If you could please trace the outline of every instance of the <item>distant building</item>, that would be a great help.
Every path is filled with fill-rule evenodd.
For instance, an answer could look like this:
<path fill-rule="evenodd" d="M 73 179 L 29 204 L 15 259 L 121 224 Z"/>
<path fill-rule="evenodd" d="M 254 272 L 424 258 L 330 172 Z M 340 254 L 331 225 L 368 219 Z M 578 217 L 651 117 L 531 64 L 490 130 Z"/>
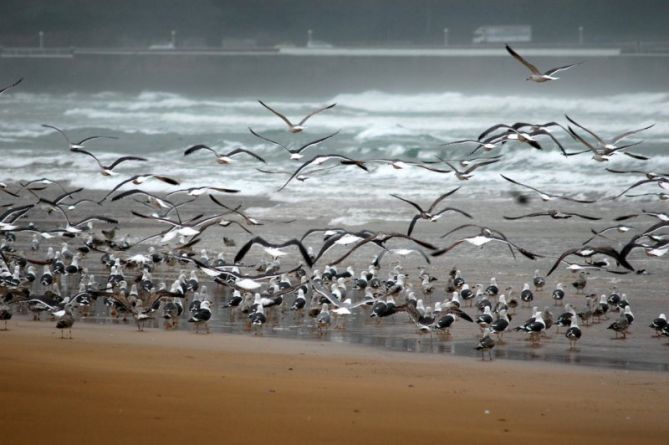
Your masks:
<path fill-rule="evenodd" d="M 473 36 L 472 43 L 476 44 L 489 43 L 495 43 L 532 42 L 532 27 L 529 25 L 507 25 L 505 26 L 481 26 L 474 31 Z"/>

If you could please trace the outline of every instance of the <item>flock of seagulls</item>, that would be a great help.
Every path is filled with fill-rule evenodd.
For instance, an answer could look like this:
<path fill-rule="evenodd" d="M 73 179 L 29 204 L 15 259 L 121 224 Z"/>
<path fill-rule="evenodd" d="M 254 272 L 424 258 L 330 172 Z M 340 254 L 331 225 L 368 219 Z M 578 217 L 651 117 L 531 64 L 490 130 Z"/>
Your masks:
<path fill-rule="evenodd" d="M 355 231 L 339 227 L 311 228 L 300 237 L 276 241 L 270 232 L 260 237 L 255 231 L 282 221 L 262 221 L 247 214 L 242 205 L 227 203 L 221 196 L 240 192 L 226 187 L 205 186 L 174 190 L 166 194 L 154 194 L 137 187 L 152 179 L 176 188 L 181 183 L 177 178 L 152 172 L 125 178 L 107 192 L 83 199 L 84 188 L 73 189 L 47 178 L 1 185 L 3 199 L 0 217 L 0 317 L 5 329 L 14 312 L 31 312 L 36 321 L 44 311 L 54 319 L 62 337 L 72 339 L 72 327 L 77 319 L 95 316 L 134 321 L 141 332 L 149 319 L 164 318 L 166 329 L 174 329 L 183 318 L 193 325 L 194 333 L 211 332 L 208 323 L 217 312 L 227 311 L 258 334 L 264 325 L 290 317 L 310 323 L 320 336 L 331 329 L 346 329 L 346 319 L 357 312 L 379 322 L 394 316 L 416 326 L 416 333 L 449 337 L 458 323 L 478 324 L 480 334 L 473 348 L 491 360 L 493 348 L 504 343 L 505 332 L 525 333 L 530 344 L 540 346 L 551 328 L 567 327 L 565 336 L 572 351 L 584 333 L 582 329 L 618 313 L 609 327 L 617 338 L 627 337 L 634 320 L 629 298 L 614 288 L 609 294 L 585 293 L 590 273 L 636 274 L 645 272 L 636 268 L 630 254 L 640 248 L 650 257 L 660 257 L 669 250 L 669 214 L 645 212 L 617 217 L 616 222 L 646 216 L 658 221 L 640 232 L 622 224 L 592 231 L 592 237 L 561 253 L 544 276 L 538 269 L 516 296 L 513 286 L 499 286 L 494 276 L 488 285 L 467 282 L 456 267 L 441 279 L 426 271 L 433 258 L 448 254 L 466 244 L 482 248 L 490 243 L 503 245 L 512 256 L 535 260 L 547 255 L 532 252 L 497 229 L 471 222 L 450 229 L 436 243 L 417 235 L 419 221 L 437 222 L 447 214 L 476 221 L 476 215 L 446 204 L 462 187 L 456 187 L 434 198 L 427 207 L 394 192 L 388 196 L 415 209 L 405 232 L 379 232 L 367 228 Z M 617 144 L 653 126 L 627 131 L 608 140 L 566 116 L 567 123 L 500 123 L 483 130 L 478 137 L 448 142 L 441 147 L 467 144 L 475 146 L 468 159 L 418 162 L 396 159 L 356 159 L 335 153 L 317 154 L 303 162 L 305 150 L 337 136 L 338 131 L 292 149 L 249 128 L 250 133 L 261 141 L 283 148 L 298 165 L 291 171 L 257 170 L 263 174 L 288 174 L 278 191 L 321 171 L 326 162 L 333 168 L 352 166 L 369 174 L 369 164 L 384 164 L 396 169 L 417 167 L 439 174 L 452 174 L 459 182 L 471 179 L 478 168 L 493 166 L 502 159 L 504 148 L 516 143 L 540 152 L 553 143 L 566 158 L 590 152 L 594 161 L 607 161 L 618 152 L 642 161 L 650 158 L 626 150 L 640 143 Z M 118 175 L 122 163 L 147 161 L 146 157 L 122 156 L 107 164 L 83 146 L 96 139 L 113 137 L 96 135 L 74 142 L 63 129 L 44 123 L 63 137 L 72 155 L 94 158 L 104 176 Z M 564 309 L 559 315 L 536 305 L 552 273 L 562 265 L 579 275 L 572 284 L 574 295 L 583 295 L 580 309 L 565 301 L 574 298 L 561 282 L 549 292 L 555 306 Z M 249 236 L 230 261 L 218 246 L 203 242 L 205 230 L 236 225 Z M 228 166 L 237 155 L 245 155 L 250 162 L 268 163 L 261 156 L 241 146 L 223 154 L 202 143 L 186 148 L 184 157 L 208 150 L 219 164 Z M 501 174 L 502 180 L 539 195 L 544 202 L 589 206 L 597 202 L 544 191 Z M 503 215 L 506 220 L 548 217 L 558 220 L 577 218 L 598 222 L 602 217 L 551 208 L 521 215 Z M 307 120 L 336 107 L 334 103 L 314 110 L 296 123 L 260 100 L 259 104 L 281 120 L 290 134 L 305 132 Z M 131 209 L 125 220 L 145 220 L 147 233 L 137 234 L 117 218 L 103 214 L 110 204 L 123 200 Z M 653 183 L 669 191 L 669 174 L 609 169 L 611 173 L 645 176 L 614 199 L 623 198 L 630 189 Z M 539 83 L 558 79 L 554 74 L 579 64 L 571 64 L 542 72 L 507 45 L 507 52 L 532 72 L 528 79 Z M 399 260 L 383 276 L 384 257 L 404 258 L 412 255 L 425 265 L 416 277 L 406 272 Z M 378 251 L 369 263 L 356 272 L 352 260 L 365 245 Z M 620 248 L 592 241 L 610 240 L 605 234 L 614 230 L 619 233 L 632 232 L 632 237 Z M 661 314 L 648 325 L 657 336 L 669 336 L 666 314 Z M 554 131 L 562 131 L 567 139 L 586 148 L 569 153 Z M 203 194 L 219 210 L 215 214 L 201 214 Z M 515 319 L 518 308 L 531 308 L 530 317 L 521 323 Z M 470 158 L 477 150 L 501 152 L 493 157 Z M 225 236 L 224 247 L 237 247 L 237 240 Z M 252 249 L 259 261 L 244 263 Z M 1 89 L 0 94 L 19 85 L 22 79 Z M 519 204 L 528 201 L 524 193 L 517 193 Z M 214 305 L 217 297 L 224 299 L 221 307 Z M 587 133 L 591 141 L 571 128 Z M 582 263 L 567 262 L 574 256 Z M 340 263 L 351 262 L 344 270 Z"/>

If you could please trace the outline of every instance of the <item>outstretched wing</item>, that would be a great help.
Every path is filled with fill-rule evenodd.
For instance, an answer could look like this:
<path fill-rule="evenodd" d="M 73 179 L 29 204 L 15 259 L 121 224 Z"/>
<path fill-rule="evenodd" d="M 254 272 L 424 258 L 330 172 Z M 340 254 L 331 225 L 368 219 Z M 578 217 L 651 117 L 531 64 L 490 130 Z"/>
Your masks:
<path fill-rule="evenodd" d="M 332 104 L 316 110 L 312 112 L 307 115 L 300 121 L 298 125 L 303 125 L 308 119 L 317 114 L 323 111 L 333 108 L 336 104 L 337 103 Z"/>
<path fill-rule="evenodd" d="M 286 116 L 282 114 L 270 107 L 262 101 L 258 100 L 259 103 L 264 107 L 270 111 L 285 122 L 288 126 L 292 128 L 294 126 Z"/>
<path fill-rule="evenodd" d="M 537 67 L 530 63 L 517 53 L 508 45 L 506 45 L 506 51 L 518 61 L 525 66 L 534 74 L 538 75 L 542 75 L 542 74 L 538 69 Z"/>

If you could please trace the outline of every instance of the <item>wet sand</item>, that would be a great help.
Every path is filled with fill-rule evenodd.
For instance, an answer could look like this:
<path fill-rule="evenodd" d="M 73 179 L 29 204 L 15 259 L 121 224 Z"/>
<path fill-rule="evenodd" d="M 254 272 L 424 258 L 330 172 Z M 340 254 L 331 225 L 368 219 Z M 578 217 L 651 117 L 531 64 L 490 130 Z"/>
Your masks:
<path fill-rule="evenodd" d="M 0 333 L 2 341 L 0 427 L 4 444 L 58 443 L 208 443 L 215 440 L 224 443 L 421 443 L 529 443 L 666 443 L 669 389 L 665 374 L 594 369 L 499 360 L 487 362 L 437 355 L 412 355 L 326 342 L 308 342 L 238 335 L 196 335 L 188 332 L 136 331 L 130 326 L 75 325 L 74 340 L 61 340 L 52 323 L 12 321 L 9 331 Z"/>
<path fill-rule="evenodd" d="M 419 221 L 413 235 L 442 247 L 461 237 L 475 235 L 476 229 L 464 230 L 443 239 L 441 235 L 459 225 L 474 222 L 501 230 L 515 243 L 544 257 L 531 261 L 519 255 L 515 260 L 504 245 L 490 243 L 481 248 L 464 244 L 427 264 L 417 255 L 406 257 L 386 255 L 378 276 L 385 278 L 394 265 L 401 263 L 408 282 L 428 306 L 451 297 L 444 292 L 448 271 L 456 266 L 472 288 L 477 283 L 487 286 L 491 277 L 495 275 L 501 292 L 511 285 L 517 299 L 523 283 L 531 283 L 535 268 L 545 274 L 562 251 L 578 246 L 591 235 L 590 229 L 610 226 L 615 216 L 646 210 L 661 210 L 650 201 L 609 201 L 587 206 L 568 203 L 555 204 L 556 208 L 602 217 L 602 221 L 554 220 L 547 217 L 508 222 L 502 216 L 529 213 L 550 207 L 535 198 L 525 207 L 510 200 L 470 198 L 463 190 L 448 200 L 447 204 L 471 213 L 475 220 L 448 214 L 435 223 Z M 665 339 L 654 338 L 648 324 L 661 313 L 669 313 L 665 274 L 669 268 L 668 257 L 650 258 L 637 249 L 629 257 L 636 269 L 645 269 L 649 274 L 614 275 L 603 271 L 590 271 L 587 293 L 609 294 L 614 286 L 629 299 L 635 318 L 627 340 L 613 340 L 614 332 L 606 328 L 620 315 L 616 311 L 594 326 L 581 326 L 584 334 L 575 351 L 568 351 L 568 340 L 553 327 L 538 349 L 529 346 L 524 334 L 511 332 L 505 335 L 506 344 L 495 347 L 497 358 L 577 364 L 632 370 L 669 371 L 668 347 Z M 354 230 L 368 229 L 389 232 L 405 232 L 413 209 L 395 199 L 365 202 L 361 197 L 349 209 L 346 199 L 325 205 L 316 200 L 303 203 L 277 202 L 258 197 L 221 195 L 220 199 L 230 205 L 243 203 L 247 213 L 261 220 L 265 225 L 248 227 L 257 235 L 276 241 L 300 236 L 311 228 L 341 226 L 335 219 L 366 209 L 372 215 L 363 226 L 347 226 Z M 480 334 L 478 326 L 459 320 L 452 329 L 450 337 L 420 335 L 406 314 L 400 313 L 377 324 L 363 307 L 345 322 L 346 330 L 330 331 L 324 338 L 336 342 L 358 343 L 398 351 L 411 351 L 476 357 L 473 348 Z M 306 316 L 299 317 L 287 310 L 294 298 L 289 295 L 280 310 L 272 309 L 272 321 L 264 329 L 265 335 L 314 340 L 313 320 Z M 229 262 L 250 235 L 233 225 L 229 227 L 211 227 L 202 234 L 202 241 L 194 247 L 195 254 L 205 247 L 212 259 L 221 251 Z M 149 213 L 129 199 L 106 203 L 102 213 L 120 219 L 119 237 L 128 232 L 134 240 L 158 232 L 166 226 L 130 216 L 131 208 Z M 211 325 L 214 332 L 245 333 L 247 317 L 236 309 L 222 308 L 228 293 L 200 274 L 201 283 L 207 285 L 215 304 Z M 549 307 L 556 318 L 564 309 L 554 305 L 551 294 L 557 282 L 563 282 L 566 290 L 565 303 L 572 303 L 578 311 L 585 309 L 585 299 L 570 286 L 577 276 L 562 266 L 549 276 L 544 291 L 535 294 L 534 306 Z M 364 270 L 379 249 L 370 244 L 360 249 L 337 267 L 341 270 L 351 264 L 356 271 Z M 204 196 L 198 202 L 180 210 L 185 221 L 197 213 L 214 214 L 222 210 Z M 439 279 L 431 296 L 422 296 L 417 276 L 420 265 Z M 155 281 L 165 280 L 168 286 L 181 270 L 189 271 L 190 266 L 181 264 L 170 268 L 160 266 L 154 274 Z M 100 282 L 105 281 L 108 273 L 99 262 L 99 254 L 91 253 L 84 263 Z M 632 234 L 606 233 L 610 240 L 596 239 L 591 245 L 609 244 L 619 249 Z M 322 271 L 325 265 L 345 252 L 347 247 L 335 247 L 324 255 L 314 268 Z M 46 217 L 40 209 L 31 216 L 38 226 L 56 226 L 59 217 Z M 647 228 L 657 221 L 647 216 L 624 221 L 635 230 Z M 247 265 L 263 260 L 263 249 L 254 246 L 243 260 Z M 532 315 L 529 307 L 517 309 L 511 324 L 516 327 Z M 285 249 L 293 254 L 281 258 L 284 269 L 296 267 L 300 260 L 294 249 Z M 318 251 L 322 243 L 322 236 L 314 233 L 304 241 Z M 77 219 L 100 209 L 79 207 L 73 213 Z M 148 243 L 118 255 L 127 256 L 146 251 Z M 237 245 L 231 248 L 223 245 L 222 236 L 236 239 Z M 19 249 L 27 250 L 28 237 L 24 234 L 17 242 Z M 98 315 L 102 321 L 109 319 L 103 307 L 98 303 Z M 42 253 L 48 244 L 59 248 L 61 239 L 42 243 Z M 388 247 L 407 247 L 405 242 L 390 241 Z M 132 280 L 138 272 L 126 269 L 127 280 Z M 474 318 L 477 314 L 476 308 L 464 308 Z M 98 192 L 88 191 L 86 196 L 99 196 Z M 363 297 L 361 293 L 353 293 L 353 300 Z M 187 323 L 182 323 L 182 329 L 190 329 Z M 243 269 L 248 273 L 258 273 L 251 269 Z"/>

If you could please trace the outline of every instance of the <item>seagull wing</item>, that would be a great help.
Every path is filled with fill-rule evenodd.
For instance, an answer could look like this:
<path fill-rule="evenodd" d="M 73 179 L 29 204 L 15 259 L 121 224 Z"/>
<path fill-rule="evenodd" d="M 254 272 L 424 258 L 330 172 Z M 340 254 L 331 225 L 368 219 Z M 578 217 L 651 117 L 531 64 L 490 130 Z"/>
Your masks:
<path fill-rule="evenodd" d="M 264 107 L 270 111 L 285 122 L 290 128 L 294 127 L 294 126 L 286 116 L 282 114 L 270 107 L 262 101 L 258 100 L 259 103 Z"/>
<path fill-rule="evenodd" d="M 592 131 L 583 126 L 575 121 L 567 115 L 565 114 L 566 119 L 571 123 L 585 131 L 595 138 L 603 147 L 606 143 L 596 134 Z M 569 129 L 569 133 L 574 137 L 575 133 L 572 129 L 568 127 Z M 583 144 L 589 147 L 590 147 L 590 145 L 586 143 Z M 578 141 L 579 139 L 582 143 L 583 142 L 579 136 Z"/>
<path fill-rule="evenodd" d="M 619 141 L 633 134 L 652 128 L 655 124 L 650 125 L 640 129 L 627 131 L 619 135 L 614 137 L 611 141 L 612 145 Z"/>
<path fill-rule="evenodd" d="M 306 161 L 299 167 L 293 173 L 288 179 L 278 190 L 279 191 L 283 190 L 299 173 L 301 171 L 306 167 L 313 163 L 317 163 L 320 164 L 330 159 L 339 159 L 343 165 L 355 165 L 363 170 L 368 171 L 367 167 L 365 166 L 363 161 L 360 161 L 349 158 L 348 157 L 336 154 L 329 154 L 327 155 L 322 155 L 316 156 L 310 160 Z"/>
<path fill-rule="evenodd" d="M 184 155 L 185 156 L 189 155 L 197 151 L 202 150 L 207 150 L 211 152 L 217 157 L 219 156 L 217 152 L 215 150 L 208 146 L 203 144 L 199 144 L 192 146 L 185 150 Z"/>
<path fill-rule="evenodd" d="M 412 206 L 417 209 L 420 213 L 424 213 L 424 211 L 418 204 L 411 201 L 407 199 L 395 194 L 393 194 L 389 195 L 404 202 Z"/>
<path fill-rule="evenodd" d="M 307 115 L 300 121 L 298 125 L 302 125 L 310 118 L 316 114 L 317 114 L 323 111 L 333 108 L 336 104 L 337 103 L 334 103 L 316 110 L 312 112 Z"/>
<path fill-rule="evenodd" d="M 575 216 L 579 217 L 583 219 L 591 220 L 595 221 L 596 220 L 600 220 L 603 218 L 599 217 L 594 217 L 577 213 L 567 212 L 563 212 L 567 215 Z"/>
<path fill-rule="evenodd" d="M 420 214 L 416 214 L 412 219 L 409 225 L 407 233 L 408 236 L 412 236 L 411 235 L 418 220 L 421 219 L 421 215 Z"/>
<path fill-rule="evenodd" d="M 252 129 L 249 126 L 249 131 L 255 136 L 265 141 L 279 146 L 285 149 L 286 151 L 291 152 L 291 150 L 286 146 L 278 142 L 268 138 L 256 132 Z"/>
<path fill-rule="evenodd" d="M 503 216 L 504 219 L 509 220 L 515 220 L 532 217 L 547 216 L 551 214 L 548 212 L 535 212 L 537 213 L 533 213 L 517 216 Z"/>
<path fill-rule="evenodd" d="M 315 140 L 307 143 L 303 145 L 299 148 L 296 150 L 294 150 L 294 153 L 300 153 L 305 149 L 313 145 L 317 144 L 335 136 L 340 132 L 338 131 L 329 135 Z"/>
<path fill-rule="evenodd" d="M 580 64 L 581 63 L 574 63 L 576 64 L 572 64 L 564 66 L 553 68 L 549 70 L 547 70 L 544 74 L 548 76 L 550 76 L 560 71 L 566 70 L 571 68 Z"/>
<path fill-rule="evenodd" d="M 130 161 L 147 161 L 147 159 L 145 158 L 133 156 L 125 156 L 117 159 L 109 166 L 109 170 L 113 170 L 116 166 L 123 162 Z"/>
<path fill-rule="evenodd" d="M 100 168 L 104 168 L 104 167 L 96 156 L 91 153 L 90 152 L 83 149 L 76 148 L 71 150 L 72 151 L 77 153 L 81 153 L 87 155 L 91 157 L 96 161 Z"/>
<path fill-rule="evenodd" d="M 67 144 L 71 146 L 72 144 L 69 138 L 65 133 L 64 131 L 52 125 L 46 124 L 42 124 L 42 127 L 49 128 L 54 130 L 61 134 L 65 139 L 67 143 Z"/>
<path fill-rule="evenodd" d="M 517 53 L 508 45 L 506 45 L 506 49 L 508 53 L 512 56 L 519 62 L 525 66 L 534 74 L 538 75 L 542 75 L 542 74 L 538 69 L 537 67 L 530 63 Z"/>
<path fill-rule="evenodd" d="M 225 155 L 229 157 L 239 153 L 243 153 L 247 154 L 264 163 L 266 163 L 266 162 L 263 158 L 249 150 L 240 147 L 233 150 Z"/>
<path fill-rule="evenodd" d="M 0 89 L 0 94 L 4 93 L 7 90 L 16 86 L 22 82 L 23 80 L 23 78 L 19 78 L 18 80 L 11 84 L 4 87 Z"/>

